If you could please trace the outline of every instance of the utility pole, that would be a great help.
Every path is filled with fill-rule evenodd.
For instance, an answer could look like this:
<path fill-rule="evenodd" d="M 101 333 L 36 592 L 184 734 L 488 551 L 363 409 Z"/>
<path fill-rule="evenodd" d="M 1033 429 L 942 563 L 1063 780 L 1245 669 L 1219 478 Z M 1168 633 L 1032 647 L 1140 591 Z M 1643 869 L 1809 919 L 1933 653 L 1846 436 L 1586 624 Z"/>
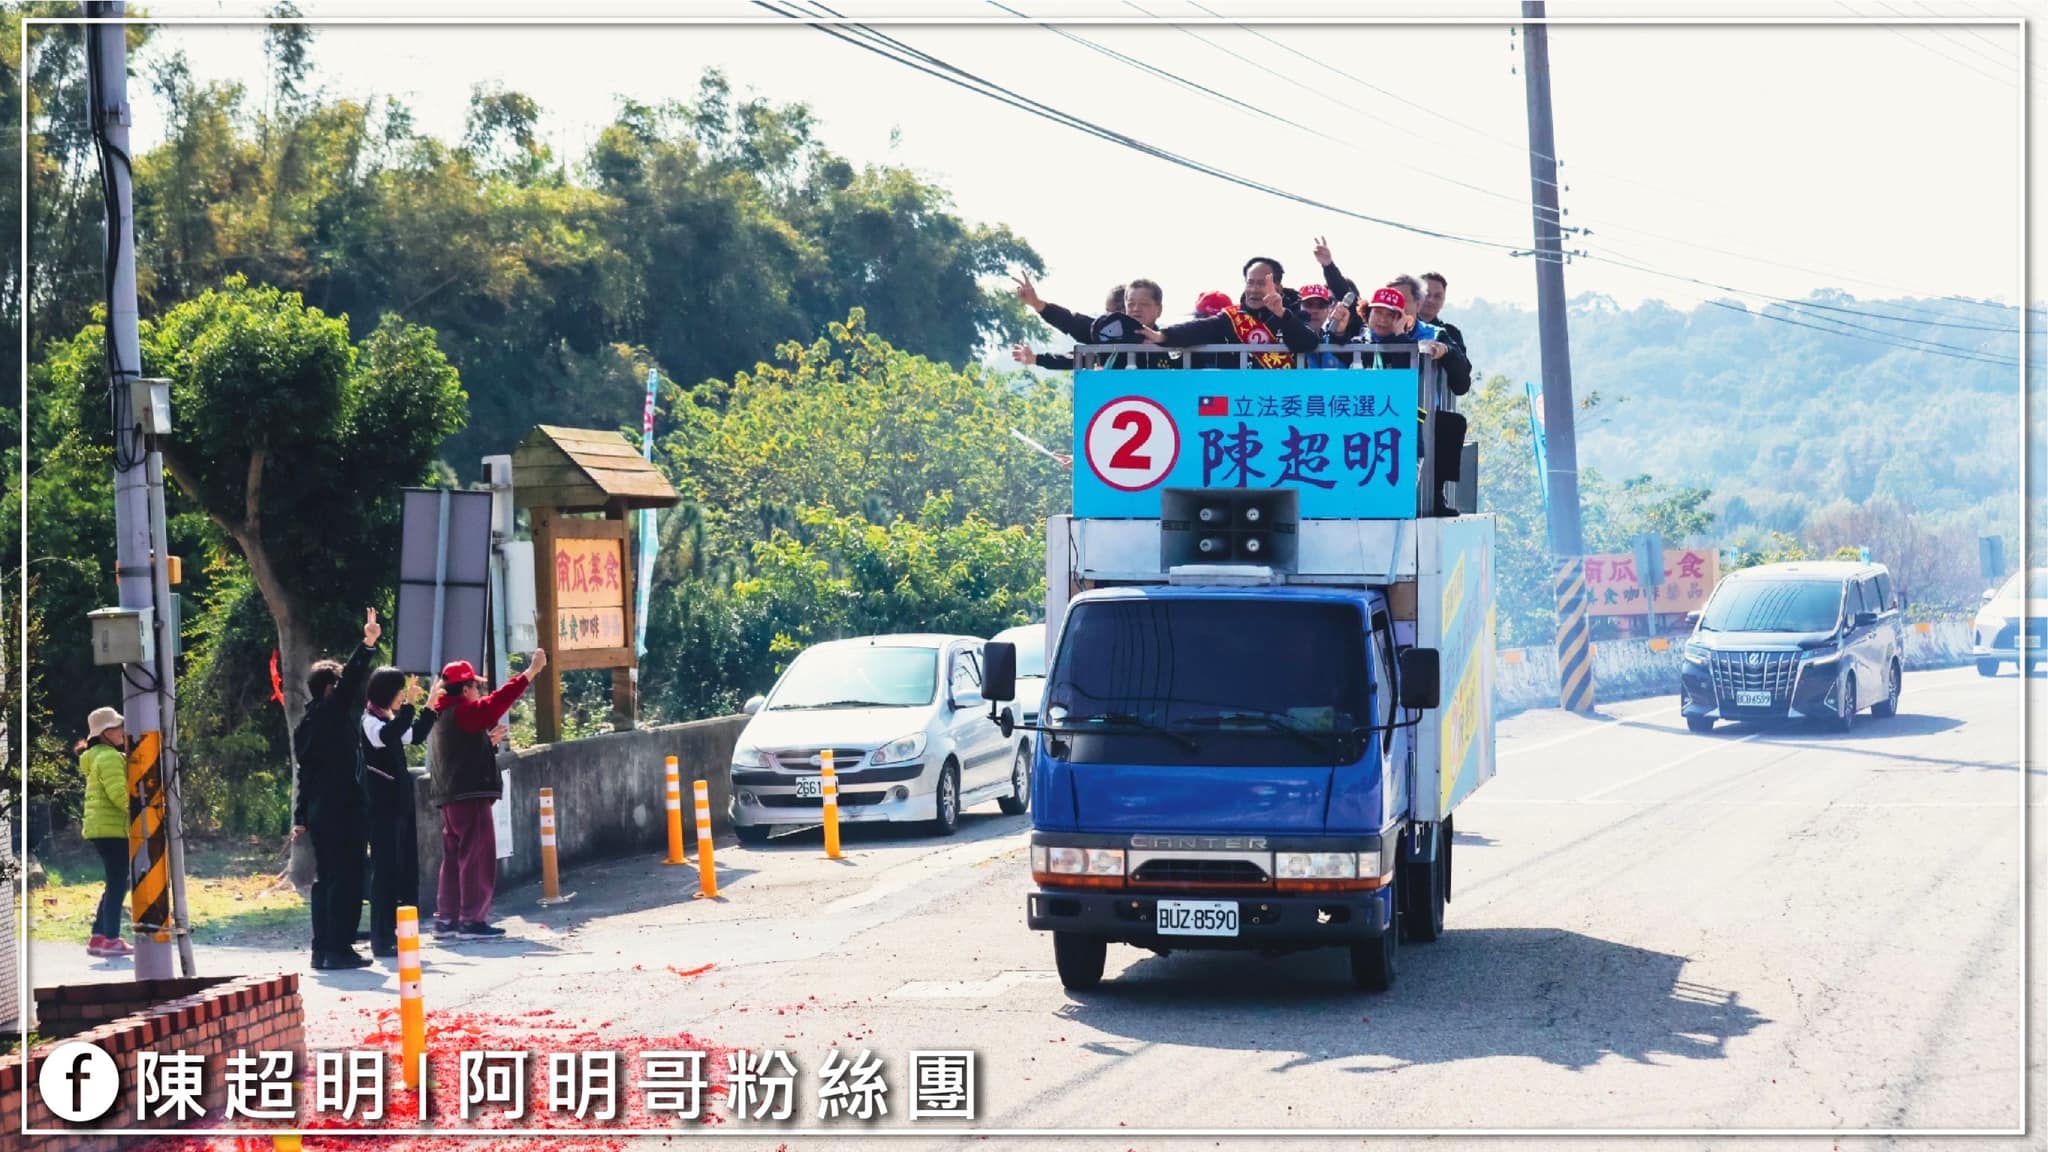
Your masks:
<path fill-rule="evenodd" d="M 176 638 L 171 632 L 161 453 L 131 390 L 141 380 L 129 143 L 130 107 L 126 97 L 125 24 L 87 24 L 91 126 L 114 199 L 107 206 L 107 237 L 113 271 L 108 289 L 107 370 L 114 420 L 118 604 L 144 613 L 154 636 L 151 662 L 123 665 L 123 715 L 132 748 L 154 736 L 159 755 L 138 774 L 131 771 L 130 870 L 136 980 L 171 978 L 174 938 L 185 975 L 195 974 L 184 901 L 181 821 L 173 713 Z M 122 2 L 86 2 L 86 17 L 119 20 L 126 12 Z M 167 428 L 167 410 L 150 416 Z M 145 406 L 167 409 L 167 400 Z"/>
<path fill-rule="evenodd" d="M 1589 621 L 1583 567 L 1584 546 L 1577 482 L 1577 467 L 1563 266 L 1562 239 L 1544 0 L 1523 0 L 1523 39 L 1541 354 L 1549 541 L 1555 565 L 1560 706 L 1576 712 L 1591 712 L 1594 700 Z"/>

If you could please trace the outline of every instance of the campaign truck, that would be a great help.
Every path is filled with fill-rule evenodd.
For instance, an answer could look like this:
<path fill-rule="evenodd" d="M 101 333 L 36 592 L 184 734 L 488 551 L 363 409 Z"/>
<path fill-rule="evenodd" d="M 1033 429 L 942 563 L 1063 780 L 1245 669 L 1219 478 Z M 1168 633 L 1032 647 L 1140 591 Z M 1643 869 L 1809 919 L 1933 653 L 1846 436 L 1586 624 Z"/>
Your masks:
<path fill-rule="evenodd" d="M 1454 810 L 1494 773 L 1493 518 L 1472 514 L 1477 462 L 1434 364 L 1419 355 L 1420 367 L 1096 368 L 1122 348 L 1077 349 L 1072 511 L 1047 523 L 1048 668 L 1030 761 L 1030 928 L 1050 932 L 1060 980 L 1071 990 L 1098 985 L 1111 943 L 1153 950 L 1235 948 L 1273 953 L 1343 946 L 1358 986 L 1380 992 L 1394 982 L 1400 944 L 1438 939 L 1452 888 Z M 984 686 L 996 723 L 1010 731 L 1015 655 L 1008 644 L 987 645 Z M 1244 347 L 1187 350 L 1212 362 L 1238 363 Z M 1296 364 L 1338 361 L 1327 348 Z"/>

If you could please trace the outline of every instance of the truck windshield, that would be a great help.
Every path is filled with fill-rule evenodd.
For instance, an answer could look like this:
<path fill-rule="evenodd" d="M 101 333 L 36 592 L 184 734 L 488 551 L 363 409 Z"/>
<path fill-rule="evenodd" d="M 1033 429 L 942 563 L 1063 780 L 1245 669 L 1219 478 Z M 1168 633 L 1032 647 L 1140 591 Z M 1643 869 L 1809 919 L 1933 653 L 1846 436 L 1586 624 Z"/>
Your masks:
<path fill-rule="evenodd" d="M 1351 730 L 1368 723 L 1370 691 L 1362 619 L 1357 607 L 1349 604 L 1221 599 L 1150 598 L 1075 604 L 1048 683 L 1046 720 L 1064 733 L 1070 762 L 1229 766 L 1278 766 L 1348 762 L 1360 754 Z"/>
<path fill-rule="evenodd" d="M 911 707 L 932 704 L 937 692 L 937 652 L 934 648 L 837 645 L 809 649 L 797 658 L 765 706 L 769 711 L 870 707 Z"/>
<path fill-rule="evenodd" d="M 1839 618 L 1843 594 L 1840 582 L 1805 580 L 1735 580 L 1722 583 L 1706 609 L 1700 626 L 1709 631 L 1732 632 L 1816 633 L 1834 631 Z"/>

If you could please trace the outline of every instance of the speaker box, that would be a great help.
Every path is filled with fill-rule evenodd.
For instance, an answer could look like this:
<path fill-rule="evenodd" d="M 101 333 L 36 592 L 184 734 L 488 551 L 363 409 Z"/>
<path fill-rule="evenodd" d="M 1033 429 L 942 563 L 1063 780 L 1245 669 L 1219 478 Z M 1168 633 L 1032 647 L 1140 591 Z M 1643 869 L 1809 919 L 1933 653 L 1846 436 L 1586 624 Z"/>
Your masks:
<path fill-rule="evenodd" d="M 1298 552 L 1299 494 L 1291 489 L 1165 489 L 1161 498 L 1161 563 L 1163 569 L 1192 564 L 1239 564 L 1264 566 L 1276 572 L 1295 572 Z"/>

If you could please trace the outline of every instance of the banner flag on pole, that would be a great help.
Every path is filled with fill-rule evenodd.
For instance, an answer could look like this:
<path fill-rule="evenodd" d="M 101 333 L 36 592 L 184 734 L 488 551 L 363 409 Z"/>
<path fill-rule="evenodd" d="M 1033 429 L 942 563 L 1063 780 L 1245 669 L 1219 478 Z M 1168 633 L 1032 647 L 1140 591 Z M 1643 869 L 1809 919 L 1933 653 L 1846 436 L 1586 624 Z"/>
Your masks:
<path fill-rule="evenodd" d="M 635 648 L 637 657 L 645 658 L 647 621 L 655 556 L 657 549 L 657 509 L 648 508 L 639 511 L 639 545 L 635 618 Z M 650 368 L 647 377 L 647 388 L 643 410 L 643 458 L 651 463 L 657 390 L 659 377 L 656 369 Z"/>

